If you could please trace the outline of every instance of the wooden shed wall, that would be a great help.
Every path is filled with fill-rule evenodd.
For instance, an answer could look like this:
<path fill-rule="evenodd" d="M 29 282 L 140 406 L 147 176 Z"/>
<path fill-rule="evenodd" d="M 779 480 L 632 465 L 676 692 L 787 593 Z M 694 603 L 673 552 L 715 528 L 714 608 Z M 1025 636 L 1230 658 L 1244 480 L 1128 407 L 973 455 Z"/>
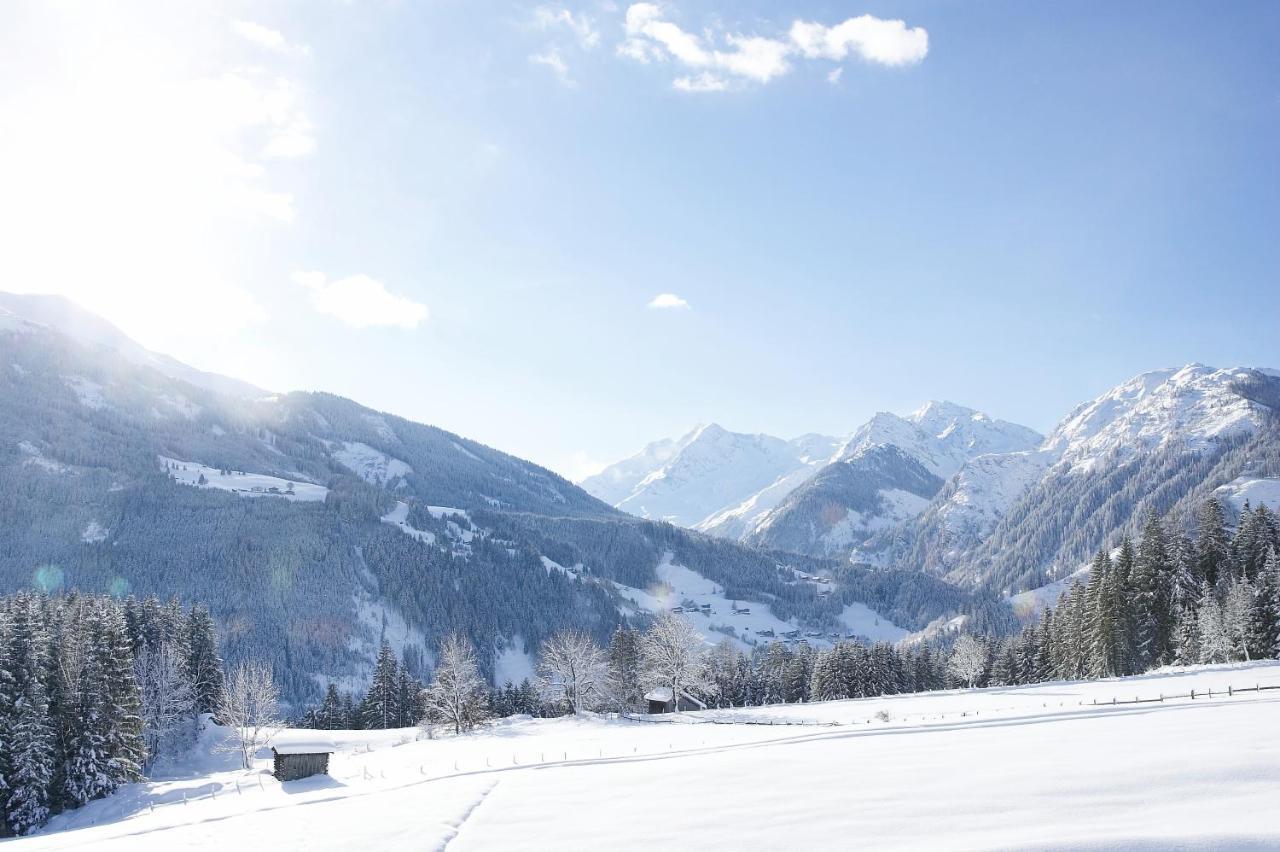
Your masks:
<path fill-rule="evenodd" d="M 274 773 L 276 778 L 281 781 L 288 781 L 326 773 L 328 769 L 329 754 L 325 753 L 290 754 L 277 754 L 274 759 Z"/>

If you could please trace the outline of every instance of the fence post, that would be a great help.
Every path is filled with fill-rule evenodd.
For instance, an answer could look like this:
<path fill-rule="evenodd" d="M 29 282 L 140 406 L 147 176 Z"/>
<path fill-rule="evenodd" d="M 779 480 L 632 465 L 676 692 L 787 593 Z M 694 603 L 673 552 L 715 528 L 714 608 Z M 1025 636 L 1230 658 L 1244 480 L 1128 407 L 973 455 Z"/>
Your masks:
<path fill-rule="evenodd" d="M 1190 696 L 1192 700 L 1195 700 L 1196 696 L 1194 688 L 1192 688 Z"/>
<path fill-rule="evenodd" d="M 1232 698 L 1233 692 L 1233 688 L 1229 684 L 1228 689 L 1228 696 Z"/>

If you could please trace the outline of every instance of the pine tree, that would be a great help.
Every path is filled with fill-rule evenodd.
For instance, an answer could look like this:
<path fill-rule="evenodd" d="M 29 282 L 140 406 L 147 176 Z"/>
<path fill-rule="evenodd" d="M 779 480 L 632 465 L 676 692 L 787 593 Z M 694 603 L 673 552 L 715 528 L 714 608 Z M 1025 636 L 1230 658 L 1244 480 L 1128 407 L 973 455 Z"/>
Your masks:
<path fill-rule="evenodd" d="M 1277 533 L 1275 517 L 1263 503 L 1255 509 L 1249 509 L 1247 504 L 1238 523 L 1236 535 L 1232 542 L 1232 555 L 1235 563 L 1245 578 L 1253 582 L 1264 569 L 1268 551 L 1275 546 Z"/>
<path fill-rule="evenodd" d="M 1274 548 L 1269 547 L 1264 561 L 1257 575 L 1257 587 L 1248 627 L 1247 646 L 1251 657 L 1262 659 L 1280 657 L 1280 561 Z"/>
<path fill-rule="evenodd" d="M 1219 581 L 1227 578 L 1231 572 L 1231 548 L 1225 525 L 1222 506 L 1216 498 L 1210 498 L 1203 505 L 1197 516 L 1196 562 L 1198 575 L 1209 588 L 1215 587 Z"/>
<path fill-rule="evenodd" d="M 1197 611 L 1196 624 L 1200 654 L 1198 662 L 1205 663 L 1219 663 L 1231 660 L 1233 652 L 1233 643 L 1224 621 L 1222 608 L 1213 592 L 1207 589 Z"/>
<path fill-rule="evenodd" d="M 1174 614 L 1174 573 L 1164 528 L 1153 509 L 1147 517 L 1134 563 L 1134 569 L 1130 584 L 1131 592 L 1132 624 L 1134 632 L 1134 671 L 1139 672 L 1171 662 L 1174 654 L 1174 631 L 1177 623 Z"/>
<path fill-rule="evenodd" d="M 122 610 L 104 599 L 100 607 L 100 633 L 94 637 L 95 651 L 100 654 L 100 670 L 104 678 L 103 693 L 106 698 L 105 712 L 107 716 L 107 744 L 112 782 L 116 785 L 137 781 L 142 777 L 142 767 L 146 759 L 146 750 L 142 735 L 142 728 L 140 691 L 134 672 L 130 643 Z"/>
<path fill-rule="evenodd" d="M 1242 575 L 1229 583 L 1222 609 L 1222 613 L 1224 629 L 1229 638 L 1233 657 L 1237 659 L 1250 660 L 1249 634 L 1254 605 L 1255 596 L 1253 588 L 1245 577 Z"/>
<path fill-rule="evenodd" d="M 1086 622 L 1084 626 L 1088 676 L 1095 678 L 1107 678 L 1119 673 L 1117 663 L 1116 597 L 1114 588 L 1111 559 L 1104 549 L 1098 553 L 1093 562 L 1087 587 L 1085 604 Z"/>
<path fill-rule="evenodd" d="M 347 722 L 346 713 L 342 699 L 334 683 L 329 683 L 323 700 L 317 714 L 317 724 L 321 729 L 330 730 L 336 730 L 345 728 Z"/>
<path fill-rule="evenodd" d="M 1180 610 L 1177 619 L 1177 624 L 1175 632 L 1175 643 L 1174 662 L 1178 665 L 1192 665 L 1200 662 L 1202 650 L 1199 626 L 1198 610 L 1190 605 Z"/>
<path fill-rule="evenodd" d="M 410 727 L 418 725 L 422 717 L 422 711 L 420 697 L 422 690 L 422 684 L 410 674 L 407 661 L 403 661 L 400 667 L 397 683 L 397 695 L 398 727 Z"/>
<path fill-rule="evenodd" d="M 188 675 L 194 691 L 196 712 L 201 713 L 214 713 L 221 702 L 224 685 L 222 660 L 219 654 L 214 622 L 208 610 L 197 605 L 191 611 L 188 630 Z"/>
<path fill-rule="evenodd" d="M 607 652 L 608 675 L 607 682 L 610 699 L 621 712 L 634 712 L 644 709 L 642 699 L 639 640 L 640 633 L 625 626 L 618 626 L 612 635 Z"/>
<path fill-rule="evenodd" d="M 20 595 L 14 601 L 11 609 L 4 660 L 7 676 L 4 680 L 5 689 L 0 696 L 0 718 L 3 722 L 0 762 L 5 780 L 4 801 L 4 821 L 13 834 L 24 834 L 43 824 L 50 814 L 50 787 L 54 771 L 53 759 L 54 733 L 49 716 L 48 699 L 44 680 L 47 640 L 38 612 L 41 603 L 32 596 Z"/>
<path fill-rule="evenodd" d="M 400 713 L 398 703 L 399 692 L 397 660 L 388 642 L 382 641 L 369 688 L 362 705 L 361 711 L 364 729 L 384 729 L 395 726 L 399 722 Z"/>
<path fill-rule="evenodd" d="M 1138 620 L 1134 607 L 1133 575 L 1136 561 L 1136 556 L 1131 539 L 1125 535 L 1113 563 L 1113 573 L 1110 591 L 1110 605 L 1114 616 L 1113 665 L 1116 673 L 1122 675 L 1133 674 L 1137 667 L 1137 644 Z"/>

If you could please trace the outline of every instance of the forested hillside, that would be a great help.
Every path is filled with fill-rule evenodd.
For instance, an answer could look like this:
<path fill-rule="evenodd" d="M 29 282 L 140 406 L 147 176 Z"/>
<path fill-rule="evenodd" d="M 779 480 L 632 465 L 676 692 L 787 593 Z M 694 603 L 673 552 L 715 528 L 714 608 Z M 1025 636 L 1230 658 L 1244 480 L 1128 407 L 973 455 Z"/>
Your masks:
<path fill-rule="evenodd" d="M 655 588 L 664 556 L 719 585 L 733 598 L 755 603 L 798 628 L 835 630 L 843 607 L 857 601 L 910 630 L 971 604 L 968 596 L 931 577 L 851 569 L 818 560 L 765 553 L 619 513 L 550 471 L 443 430 L 373 411 L 338 396 L 304 393 L 248 398 L 193 385 L 96 339 L 83 342 L 9 312 L 0 318 L 0 587 L 150 595 L 208 604 L 218 622 L 229 661 L 258 657 L 272 663 L 288 700 L 314 699 L 331 680 L 351 689 L 363 684 L 383 638 L 419 673 L 430 667 L 439 638 L 463 629 L 479 649 L 482 668 L 492 676 L 504 655 L 527 667 L 527 653 L 554 629 L 581 626 L 603 640 L 621 622 L 649 617 L 620 594 Z M 797 580 L 797 571 L 831 576 L 831 590 Z"/>

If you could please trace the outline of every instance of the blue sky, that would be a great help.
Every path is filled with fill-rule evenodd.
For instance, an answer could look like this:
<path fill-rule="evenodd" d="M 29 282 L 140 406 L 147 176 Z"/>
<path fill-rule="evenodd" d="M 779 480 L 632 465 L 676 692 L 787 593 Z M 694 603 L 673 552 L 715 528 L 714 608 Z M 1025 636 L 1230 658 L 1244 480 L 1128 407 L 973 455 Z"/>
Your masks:
<path fill-rule="evenodd" d="M 425 3 L 6 4 L 0 13 L 0 227 L 12 237 L 3 288 L 64 293 L 101 312 L 146 344 L 205 368 L 242 376 L 273 389 L 325 389 L 469 436 L 576 476 L 705 420 L 743 431 L 848 433 L 878 409 L 903 412 L 942 397 L 1047 431 L 1073 405 L 1140 371 L 1190 362 L 1280 366 L 1280 238 L 1280 5 L 1272 3 L 882 3 L 806 2 L 530 3 L 439 0 Z"/>

